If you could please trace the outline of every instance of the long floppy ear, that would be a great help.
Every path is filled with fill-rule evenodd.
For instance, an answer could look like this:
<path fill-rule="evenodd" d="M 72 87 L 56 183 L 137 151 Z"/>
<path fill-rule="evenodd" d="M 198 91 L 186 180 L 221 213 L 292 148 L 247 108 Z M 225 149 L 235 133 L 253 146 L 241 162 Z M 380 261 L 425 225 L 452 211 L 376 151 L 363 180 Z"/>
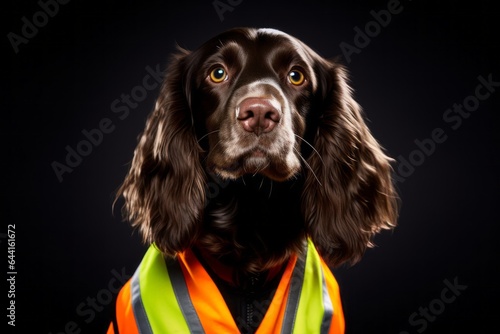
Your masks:
<path fill-rule="evenodd" d="M 324 258 L 331 265 L 338 265 L 347 261 L 354 263 L 360 260 L 367 247 L 371 247 L 374 235 L 382 229 L 389 229 L 395 226 L 397 215 L 397 196 L 392 183 L 390 163 L 392 159 L 386 156 L 366 125 L 360 108 L 352 96 L 352 91 L 347 82 L 346 70 L 338 64 L 322 61 L 318 66 L 322 68 L 319 72 L 319 106 L 320 112 L 316 119 L 317 127 L 313 145 L 315 150 L 307 160 L 311 169 L 307 169 L 302 201 L 303 209 L 309 235 Z"/>
<path fill-rule="evenodd" d="M 205 197 L 205 175 L 200 160 L 201 149 L 198 144 L 193 126 L 191 113 L 184 86 L 189 80 L 183 76 L 187 71 L 186 59 L 188 55 L 188 51 L 183 51 L 174 57 L 167 68 L 165 78 L 154 110 L 149 116 L 143 133 L 135 150 L 130 170 L 116 196 L 124 196 L 125 203 L 122 210 L 125 218 L 132 222 L 132 225 L 139 228 L 145 241 L 149 243 L 155 243 L 158 248 L 167 255 L 173 255 L 189 247 L 196 238 L 203 213 Z"/>

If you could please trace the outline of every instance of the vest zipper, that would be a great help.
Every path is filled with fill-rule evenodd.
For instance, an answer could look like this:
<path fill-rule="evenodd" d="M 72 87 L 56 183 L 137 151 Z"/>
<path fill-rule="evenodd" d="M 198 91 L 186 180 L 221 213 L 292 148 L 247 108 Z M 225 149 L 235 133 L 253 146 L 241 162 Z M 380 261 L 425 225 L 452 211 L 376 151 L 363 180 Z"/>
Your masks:
<path fill-rule="evenodd" d="M 252 275 L 250 278 L 249 287 L 246 298 L 246 316 L 247 328 L 255 328 L 254 315 L 254 300 L 255 290 L 259 277 L 258 279 L 259 274 L 255 274 L 257 275 Z"/>

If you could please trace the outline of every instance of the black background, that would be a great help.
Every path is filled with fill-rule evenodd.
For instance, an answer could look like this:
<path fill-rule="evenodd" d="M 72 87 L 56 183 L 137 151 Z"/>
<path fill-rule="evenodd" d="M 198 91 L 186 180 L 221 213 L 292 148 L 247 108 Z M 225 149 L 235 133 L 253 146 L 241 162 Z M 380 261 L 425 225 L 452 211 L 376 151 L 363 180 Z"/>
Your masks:
<path fill-rule="evenodd" d="M 2 186 L 2 266 L 7 273 L 7 224 L 16 224 L 16 333 L 65 333 L 65 327 L 77 326 L 81 333 L 103 333 L 107 327 L 111 305 L 107 299 L 114 271 L 132 275 L 145 250 L 137 234 L 121 220 L 119 207 L 112 213 L 113 195 L 125 175 L 139 133 L 159 91 L 153 89 L 123 121 L 111 109 L 111 103 L 141 84 L 148 66 L 164 68 L 176 44 L 192 50 L 214 35 L 234 26 L 273 27 L 297 36 L 326 58 L 341 55 L 340 42 L 354 44 L 356 26 L 364 31 L 365 24 L 373 20 L 370 11 L 386 10 L 388 1 L 242 1 L 220 19 L 211 1 L 110 1 L 104 2 L 72 1 L 59 7 L 59 12 L 15 53 L 6 35 L 10 32 L 21 34 L 23 15 L 31 19 L 41 8 L 37 2 L 12 1 L 2 9 L 5 82 L 2 92 Z M 350 70 L 356 98 L 364 108 L 374 135 L 399 163 L 418 148 L 413 141 L 429 138 L 434 128 L 443 128 L 448 138 L 403 182 L 397 183 L 402 202 L 398 228 L 377 237 L 377 247 L 368 251 L 359 264 L 334 270 L 342 291 L 348 333 L 449 333 L 463 332 L 492 333 L 497 326 L 499 289 L 496 275 L 497 270 L 499 164 L 498 105 L 500 86 L 455 131 L 442 119 L 445 111 L 474 93 L 480 76 L 500 82 L 498 25 L 499 11 L 492 8 L 493 1 L 476 1 L 461 6 L 453 1 L 401 1 L 402 11 L 351 59 L 341 58 Z M 64 163 L 67 145 L 74 147 L 85 138 L 81 131 L 95 129 L 103 118 L 111 119 L 115 128 L 60 183 L 51 166 L 54 161 Z M 421 307 L 437 306 L 445 285 L 444 279 L 468 287 L 424 328 L 410 323 L 408 318 Z M 91 320 L 87 299 L 98 297 L 103 305 Z M 7 301 L 8 286 L 1 293 Z"/>

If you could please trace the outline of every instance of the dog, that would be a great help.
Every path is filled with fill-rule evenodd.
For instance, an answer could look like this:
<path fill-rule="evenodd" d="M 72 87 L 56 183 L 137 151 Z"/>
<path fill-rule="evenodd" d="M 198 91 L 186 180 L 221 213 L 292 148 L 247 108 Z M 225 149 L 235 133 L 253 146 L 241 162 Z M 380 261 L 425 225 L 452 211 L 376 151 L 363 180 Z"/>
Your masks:
<path fill-rule="evenodd" d="M 157 263 L 170 282 L 176 311 L 165 310 L 163 314 L 151 305 L 166 303 L 167 293 L 151 302 L 145 300 L 161 293 L 143 293 L 156 274 L 144 273 L 147 264 L 135 274 L 137 282 L 123 288 L 118 298 L 124 301 L 109 329 L 109 333 L 179 332 L 208 333 L 340 333 L 344 331 L 344 321 L 338 287 L 329 267 L 358 262 L 367 248 L 372 246 L 374 235 L 384 229 L 394 229 L 397 218 L 397 195 L 391 179 L 391 160 L 367 128 L 361 108 L 353 97 L 346 69 L 338 62 L 325 59 L 298 39 L 275 29 L 234 28 L 210 39 L 193 53 L 180 48 L 170 61 L 158 99 L 136 147 L 130 169 L 116 196 L 124 199 L 123 213 L 156 253 L 142 263 Z M 306 281 L 315 279 L 312 288 L 323 292 L 305 291 Z M 176 314 L 184 319 L 178 325 L 167 319 Z M 307 268 L 315 258 L 317 269 Z"/>

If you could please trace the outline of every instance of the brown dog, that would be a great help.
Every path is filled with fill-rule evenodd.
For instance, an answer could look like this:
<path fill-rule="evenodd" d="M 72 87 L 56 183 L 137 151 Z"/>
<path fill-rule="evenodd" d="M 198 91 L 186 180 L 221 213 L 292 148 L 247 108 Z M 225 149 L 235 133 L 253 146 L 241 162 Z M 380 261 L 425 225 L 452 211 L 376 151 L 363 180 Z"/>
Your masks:
<path fill-rule="evenodd" d="M 309 243 L 330 266 L 359 260 L 377 232 L 394 227 L 397 214 L 396 195 L 392 183 L 390 161 L 366 126 L 360 108 L 352 97 L 345 69 L 337 63 L 322 58 L 299 40 L 277 30 L 243 28 L 230 30 L 211 39 L 194 52 L 182 50 L 174 56 L 165 73 L 165 82 L 135 152 L 130 170 L 118 194 L 125 198 L 124 214 L 141 232 L 146 242 L 153 244 L 167 261 L 179 261 L 192 304 L 196 280 L 188 281 L 190 257 L 199 262 L 224 300 L 239 331 L 245 333 L 262 332 L 266 313 L 270 309 L 290 262 L 309 255 L 305 245 Z M 204 326 L 206 316 L 194 306 L 204 332 L 223 333 Z M 341 325 L 324 325 L 313 333 L 340 331 Z M 334 280 L 326 266 L 322 264 L 323 281 Z M 328 296 L 332 301 L 339 300 L 338 291 L 329 287 L 338 296 Z M 257 317 L 254 305 L 264 305 Z M 125 332 L 118 322 L 115 331 Z M 307 280 L 307 261 L 304 257 L 305 275 Z M 342 313 L 338 306 L 337 314 L 340 318 Z"/>

